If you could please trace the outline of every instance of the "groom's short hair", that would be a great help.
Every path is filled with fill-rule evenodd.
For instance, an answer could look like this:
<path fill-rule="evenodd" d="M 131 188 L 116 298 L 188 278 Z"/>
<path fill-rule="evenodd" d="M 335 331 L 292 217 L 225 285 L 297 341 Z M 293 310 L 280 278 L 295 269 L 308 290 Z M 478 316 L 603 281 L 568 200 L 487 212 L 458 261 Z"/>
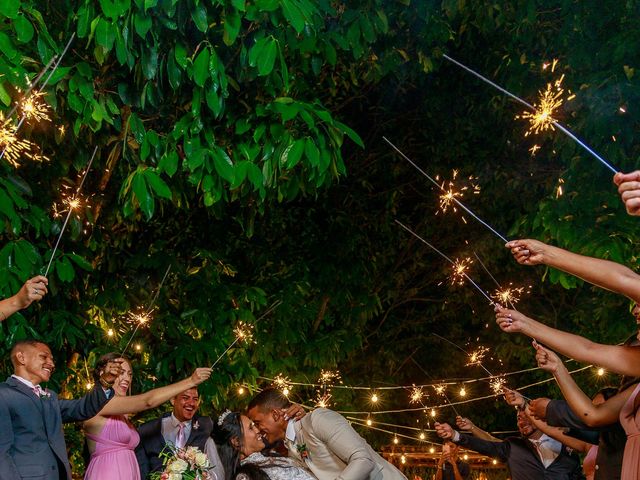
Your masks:
<path fill-rule="evenodd" d="M 248 405 L 247 410 L 250 410 L 257 407 L 261 411 L 270 411 L 274 409 L 288 408 L 292 404 L 287 397 L 279 390 L 275 388 L 267 388 L 254 397 Z"/>

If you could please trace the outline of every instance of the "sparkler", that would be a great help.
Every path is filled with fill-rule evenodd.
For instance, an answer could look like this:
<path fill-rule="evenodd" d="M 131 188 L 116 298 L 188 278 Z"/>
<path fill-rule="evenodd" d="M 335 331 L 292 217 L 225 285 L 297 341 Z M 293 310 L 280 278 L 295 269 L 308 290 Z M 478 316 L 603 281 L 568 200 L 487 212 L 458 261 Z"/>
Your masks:
<path fill-rule="evenodd" d="M 450 258 L 434 246 L 425 240 L 406 226 L 396 219 L 395 222 L 404 229 L 433 250 L 450 263 L 454 267 L 454 271 L 460 271 L 460 275 L 468 280 L 490 303 L 490 304 L 495 305 L 495 302 L 491 298 L 464 270 L 461 266 L 457 266 L 455 261 Z"/>
<path fill-rule="evenodd" d="M 531 286 L 525 287 L 514 287 L 511 282 L 507 288 L 503 288 L 486 266 L 474 250 L 474 255 L 482 267 L 494 282 L 496 284 L 497 288 L 491 296 L 495 300 L 501 305 L 509 305 L 515 310 L 515 305 L 520 299 L 523 294 L 527 294 L 531 291 Z"/>
<path fill-rule="evenodd" d="M 457 205 L 454 201 L 454 199 L 462 199 L 464 196 L 466 191 L 471 190 L 473 194 L 480 194 L 480 186 L 475 183 L 476 177 L 471 175 L 467 177 L 468 184 L 462 183 L 460 187 L 454 182 L 457 178 L 458 174 L 458 170 L 454 169 L 452 172 L 452 179 L 448 181 L 443 181 L 439 188 L 444 192 L 440 196 L 440 208 L 439 212 L 445 213 L 451 207 L 454 212 L 457 212 Z M 434 178 L 439 181 L 439 175 Z M 466 223 L 466 219 L 462 216 L 463 221 Z"/>
<path fill-rule="evenodd" d="M 538 106 L 534 106 L 477 72 L 447 55 L 443 53 L 443 58 L 466 71 L 486 83 L 490 85 L 504 94 L 523 105 L 538 115 L 537 123 L 549 121 L 555 127 L 561 131 L 584 149 L 613 173 L 617 173 L 619 170 L 615 168 L 581 140 L 574 134 L 551 116 L 552 110 L 548 110 L 554 105 L 553 96 L 544 101 L 541 97 Z M 547 110 L 541 110 L 542 106 Z"/>
<path fill-rule="evenodd" d="M 336 382 L 341 382 L 341 375 L 339 371 L 323 370 L 320 371 L 320 375 L 317 381 L 319 387 L 317 391 L 316 406 L 323 408 L 326 408 L 330 406 L 330 401 L 332 397 L 332 389 Z"/>
<path fill-rule="evenodd" d="M 277 388 L 281 390 L 285 396 L 288 396 L 291 387 L 291 383 L 290 379 L 286 376 L 282 374 L 278 374 L 273 381 L 273 385 Z"/>
<path fill-rule="evenodd" d="M 490 386 L 493 391 L 494 391 L 495 395 L 500 395 L 503 393 L 506 386 L 506 379 L 502 376 L 497 376 L 499 377 L 494 377 L 490 382 Z"/>
<path fill-rule="evenodd" d="M 476 350 L 468 354 L 469 360 L 466 366 L 479 366 L 483 367 L 482 363 L 487 352 L 489 352 L 489 348 L 481 346 L 479 346 Z M 489 375 L 492 374 L 488 371 Z"/>
<path fill-rule="evenodd" d="M 453 202 L 480 223 L 488 229 L 495 235 L 506 243 L 508 242 L 507 238 L 501 234 L 472 211 L 453 195 L 451 195 L 451 201 Z M 394 145 L 390 140 L 383 136 L 382 138 L 400 155 L 415 168 L 432 183 L 444 193 L 446 192 L 439 183 L 422 169 L 414 162 Z"/>
<path fill-rule="evenodd" d="M 423 391 L 422 387 L 417 387 L 414 385 L 410 393 L 410 403 L 413 404 L 422 404 L 422 401 L 425 395 L 424 391 Z"/>
<path fill-rule="evenodd" d="M 456 416 L 460 415 L 456 408 L 453 404 L 448 397 L 446 393 L 446 386 L 441 384 L 442 385 L 438 385 L 434 386 L 434 390 L 435 390 L 437 394 L 443 396 L 446 401 L 448 404 L 453 410 Z M 433 414 L 433 409 L 432 412 Z"/>
<path fill-rule="evenodd" d="M 19 167 L 21 158 L 25 157 L 33 160 L 42 161 L 47 158 L 35 153 L 37 145 L 29 140 L 23 139 L 19 139 L 16 134 L 18 128 L 8 120 L 4 120 L 4 118 L 0 113 L 0 148 L 2 148 L 2 154 L 0 154 L 0 159 L 6 155 L 6 160 L 15 168 Z"/>
<path fill-rule="evenodd" d="M 74 209 L 72 208 L 75 204 L 76 208 L 80 205 L 78 199 L 85 181 L 99 147 L 96 146 L 83 175 L 80 185 L 79 185 L 75 195 L 68 203 L 69 207 L 70 207 L 54 247 L 48 264 L 44 274 L 45 278 L 48 274 L 57 250 L 69 220 Z"/>
<path fill-rule="evenodd" d="M 121 356 L 125 354 L 127 350 L 134 338 L 139 328 L 143 327 L 151 322 L 152 318 L 151 314 L 153 313 L 157 299 L 164 283 L 167 278 L 171 268 L 170 264 L 157 288 L 153 298 L 147 309 L 142 309 L 137 312 L 129 312 L 129 320 L 136 325 L 129 340 L 121 353 Z"/>
<path fill-rule="evenodd" d="M 233 330 L 235 337 L 234 341 L 228 346 L 222 354 L 220 354 L 211 367 L 213 369 L 231 348 L 237 343 L 243 341 L 247 343 L 255 342 L 253 338 L 253 332 L 255 325 L 246 323 L 240 320 Z M 256 321 L 256 323 L 273 311 L 283 302 L 277 301 L 262 314 Z"/>
<path fill-rule="evenodd" d="M 13 126 L 12 132 L 14 137 L 26 118 L 35 120 L 44 119 L 45 115 L 47 120 L 49 120 L 43 103 L 37 100 L 45 94 L 41 92 L 46 86 L 57 69 L 62 59 L 65 55 L 75 37 L 75 33 L 73 33 L 70 38 L 61 54 L 52 58 L 43 69 L 34 81 L 24 93 L 23 96 L 24 100 L 13 107 L 7 117 L 7 123 L 19 107 L 22 111 L 22 115 L 17 125 Z M 1 160 L 10 148 L 10 143 L 4 143 L 0 141 L 2 148 L 0 155 Z M 51 64 L 53 67 L 41 86 L 36 87 L 44 75 L 51 67 Z M 40 156 L 34 157 L 29 155 L 28 158 L 41 161 L 47 158 Z M 9 162 L 14 166 L 18 166 L 15 160 Z M 2 127 L 3 131 L 7 126 L 5 122 Z M 38 87 L 34 94 L 30 93 Z"/>
<path fill-rule="evenodd" d="M 459 259 L 454 260 L 453 265 L 452 272 L 450 278 L 451 285 L 463 285 L 470 267 L 473 262 L 468 256 L 467 258 Z"/>

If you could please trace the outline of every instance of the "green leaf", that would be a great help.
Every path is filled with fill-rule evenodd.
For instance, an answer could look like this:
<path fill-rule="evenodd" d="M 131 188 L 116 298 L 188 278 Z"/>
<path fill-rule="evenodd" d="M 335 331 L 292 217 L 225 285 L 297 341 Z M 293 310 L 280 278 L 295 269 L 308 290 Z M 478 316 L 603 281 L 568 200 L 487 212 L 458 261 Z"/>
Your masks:
<path fill-rule="evenodd" d="M 59 279 L 63 282 L 70 282 L 74 279 L 75 273 L 72 264 L 66 256 L 64 256 L 55 262 L 56 272 Z"/>
<path fill-rule="evenodd" d="M 179 158 L 177 152 L 174 150 L 172 150 L 161 157 L 158 167 L 159 171 L 164 171 L 169 177 L 173 177 L 177 170 Z"/>
<path fill-rule="evenodd" d="M 261 38 L 254 43 L 251 47 L 249 51 L 249 65 L 255 67 L 267 42 L 267 38 Z"/>
<path fill-rule="evenodd" d="M 173 90 L 177 90 L 181 83 L 181 79 L 182 75 L 181 71 L 175 59 L 175 56 L 170 53 L 167 60 L 167 73 L 170 85 Z"/>
<path fill-rule="evenodd" d="M 293 142 L 290 146 L 285 149 L 286 155 L 283 152 L 283 159 L 286 163 L 286 167 L 290 169 L 294 167 L 300 160 L 304 151 L 305 147 L 306 139 L 298 139 Z"/>
<path fill-rule="evenodd" d="M 214 164 L 216 171 L 222 178 L 226 180 L 230 183 L 233 183 L 234 179 L 234 167 L 232 162 L 230 158 L 224 150 L 216 146 L 213 151 Z"/>
<path fill-rule="evenodd" d="M 151 17 L 145 15 L 137 11 L 134 17 L 134 25 L 136 33 L 142 38 L 145 38 L 152 25 L 152 21 Z"/>
<path fill-rule="evenodd" d="M 185 45 L 181 43 L 177 43 L 175 46 L 175 59 L 178 65 L 183 69 L 187 69 L 187 53 Z"/>
<path fill-rule="evenodd" d="M 4 87 L 0 82 L 0 101 L 6 106 L 10 106 L 12 101 L 10 96 Z"/>
<path fill-rule="evenodd" d="M 305 145 L 305 154 L 309 161 L 311 165 L 315 167 L 319 165 L 319 150 L 312 138 L 307 138 Z"/>
<path fill-rule="evenodd" d="M 79 8 L 77 14 L 78 19 L 77 28 L 77 33 L 79 38 L 85 38 L 89 34 L 90 30 L 90 26 L 93 16 L 93 8 L 91 4 L 87 4 L 89 5 L 84 5 Z"/>
<path fill-rule="evenodd" d="M 299 8 L 290 0 L 281 0 L 281 4 L 283 13 L 285 17 L 293 27 L 295 29 L 296 33 L 300 34 L 304 28 L 305 20 L 303 14 Z"/>
<path fill-rule="evenodd" d="M 113 25 L 105 19 L 101 18 L 98 23 L 96 28 L 95 35 L 95 39 L 97 44 L 103 46 L 108 52 L 112 49 L 115 38 L 115 30 Z"/>
<path fill-rule="evenodd" d="M 155 193 L 157 195 L 162 198 L 168 199 L 172 199 L 172 193 L 170 188 L 158 174 L 154 171 L 150 169 L 144 169 L 144 175 L 146 180 L 148 184 Z"/>
<path fill-rule="evenodd" d="M 9 59 L 13 59 L 18 53 L 18 51 L 9 37 L 4 33 L 0 31 L 0 51 Z"/>
<path fill-rule="evenodd" d="M 210 55 L 209 50 L 205 46 L 195 59 L 193 72 L 195 84 L 199 86 L 203 87 L 206 81 L 209 76 L 209 59 Z"/>
<path fill-rule="evenodd" d="M 153 197 L 148 190 L 143 173 L 139 170 L 134 173 L 132 184 L 133 192 L 143 213 L 148 221 L 153 215 L 155 206 L 155 202 Z"/>
<path fill-rule="evenodd" d="M 277 53 L 277 44 L 275 39 L 269 38 L 267 40 L 263 50 L 257 60 L 258 72 L 260 76 L 264 76 L 270 74 L 273 69 Z"/>
<path fill-rule="evenodd" d="M 241 18 L 237 10 L 233 9 L 225 9 L 224 26 L 223 40 L 225 44 L 229 46 L 234 43 L 239 33 L 241 24 Z"/>
<path fill-rule="evenodd" d="M 208 28 L 207 15 L 207 11 L 204 2 L 200 2 L 191 12 L 191 17 L 195 24 L 197 29 L 204 33 L 206 32 Z"/>
<path fill-rule="evenodd" d="M 13 21 L 13 25 L 17 36 L 17 40 L 22 43 L 27 43 L 31 41 L 34 35 L 34 29 L 30 21 L 26 17 L 26 16 L 21 14 L 16 17 Z"/>
<path fill-rule="evenodd" d="M 83 269 L 87 271 L 93 271 L 93 266 L 83 257 L 79 255 L 71 253 L 67 254 L 66 253 L 66 257 L 70 258 L 76 265 Z"/>
<path fill-rule="evenodd" d="M 340 122 L 336 121 L 334 125 L 338 128 L 360 147 L 365 148 L 364 144 L 361 138 L 354 130 Z"/>
<path fill-rule="evenodd" d="M 141 61 L 142 65 L 142 70 L 144 75 L 146 79 L 150 80 L 155 78 L 157 70 L 158 64 L 158 52 L 157 48 L 154 44 L 153 46 L 142 49 Z"/>
<path fill-rule="evenodd" d="M 11 19 L 15 19 L 18 15 L 19 10 L 21 6 L 21 0 L 0 0 L 0 15 Z"/>

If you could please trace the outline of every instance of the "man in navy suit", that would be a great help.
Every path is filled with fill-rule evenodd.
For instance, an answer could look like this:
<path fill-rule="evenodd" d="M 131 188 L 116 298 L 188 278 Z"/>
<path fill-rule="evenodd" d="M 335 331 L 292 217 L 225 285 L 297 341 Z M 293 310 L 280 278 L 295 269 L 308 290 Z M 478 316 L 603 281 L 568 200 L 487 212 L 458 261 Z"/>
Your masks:
<path fill-rule="evenodd" d="M 95 416 L 107 402 L 111 385 L 117 377 L 120 369 L 118 362 L 114 362 L 106 367 L 101 373 L 99 385 L 81 399 L 73 400 L 59 399 L 56 393 L 41 387 L 41 383 L 49 381 L 55 366 L 51 351 L 48 345 L 41 341 L 33 339 L 17 341 L 11 351 L 11 359 L 14 369 L 14 374 L 0 385 L 0 480 L 18 480 L 22 479 L 43 480 L 68 480 L 72 479 L 64 438 L 62 424 L 66 423 L 86 420 Z"/>
<path fill-rule="evenodd" d="M 210 439 L 213 423 L 210 417 L 198 416 L 197 412 L 200 402 L 197 388 L 192 388 L 181 393 L 171 400 L 173 408 L 172 412 L 145 423 L 138 428 L 140 439 L 136 452 L 142 479 L 146 478 L 149 473 L 163 471 L 162 460 L 159 455 L 168 444 L 183 448 L 189 446 L 197 447 L 208 456 L 212 469 L 218 480 L 224 480 L 224 471 L 214 441 Z"/>

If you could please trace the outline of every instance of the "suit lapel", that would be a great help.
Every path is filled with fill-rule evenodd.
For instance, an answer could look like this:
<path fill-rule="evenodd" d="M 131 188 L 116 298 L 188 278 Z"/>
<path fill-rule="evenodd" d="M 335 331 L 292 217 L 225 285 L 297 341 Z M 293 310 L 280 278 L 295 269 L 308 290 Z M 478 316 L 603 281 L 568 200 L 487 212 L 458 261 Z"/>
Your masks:
<path fill-rule="evenodd" d="M 24 395 L 30 399 L 38 410 L 42 413 L 43 411 L 43 407 L 42 400 L 26 385 L 20 381 L 13 377 L 9 377 L 6 382 L 10 386 Z"/>

